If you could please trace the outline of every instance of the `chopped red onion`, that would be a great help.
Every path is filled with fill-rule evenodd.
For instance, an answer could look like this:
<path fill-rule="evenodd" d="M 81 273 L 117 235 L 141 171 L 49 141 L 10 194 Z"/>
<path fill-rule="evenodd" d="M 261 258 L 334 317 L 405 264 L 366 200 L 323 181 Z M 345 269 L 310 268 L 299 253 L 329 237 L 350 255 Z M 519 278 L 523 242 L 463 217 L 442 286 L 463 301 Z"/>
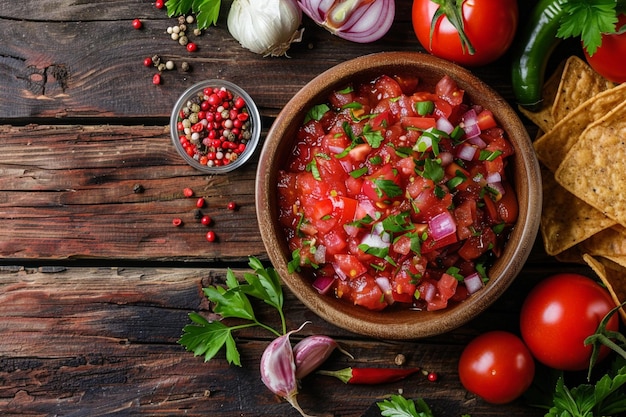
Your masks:
<path fill-rule="evenodd" d="M 436 120 L 436 128 L 439 130 L 444 132 L 448 134 L 452 133 L 454 131 L 454 127 L 452 124 L 446 117 L 443 116 Z"/>
<path fill-rule="evenodd" d="M 479 290 L 483 288 L 483 283 L 482 279 L 477 272 L 472 274 L 464 278 L 464 282 L 467 289 L 470 294 L 472 294 Z"/>
<path fill-rule="evenodd" d="M 467 138 L 472 138 L 476 137 L 480 135 L 481 131 L 478 125 L 477 116 L 476 111 L 472 108 L 465 113 L 462 117 L 462 127 L 464 131 Z"/>
<path fill-rule="evenodd" d="M 445 211 L 433 217 L 429 222 L 429 226 L 430 234 L 434 240 L 439 240 L 456 233 L 456 222 L 454 218 L 448 211 Z"/>
<path fill-rule="evenodd" d="M 375 278 L 375 280 L 378 285 L 381 289 L 384 295 L 385 299 L 385 300 L 389 305 L 393 304 L 395 300 L 393 299 L 392 288 L 391 284 L 388 278 L 383 276 L 378 276 L 380 277 Z"/>
<path fill-rule="evenodd" d="M 473 160 L 477 150 L 477 148 L 471 145 L 466 143 L 459 147 L 457 153 L 457 157 L 466 161 L 470 161 Z"/>
<path fill-rule="evenodd" d="M 486 182 L 490 184 L 501 182 L 502 180 L 501 174 L 497 172 L 492 172 L 494 173 L 489 173 L 486 178 Z"/>
<path fill-rule="evenodd" d="M 328 292 L 334 282 L 335 278 L 330 276 L 318 276 L 320 277 L 316 277 L 312 284 L 312 285 L 320 294 L 324 294 Z"/>

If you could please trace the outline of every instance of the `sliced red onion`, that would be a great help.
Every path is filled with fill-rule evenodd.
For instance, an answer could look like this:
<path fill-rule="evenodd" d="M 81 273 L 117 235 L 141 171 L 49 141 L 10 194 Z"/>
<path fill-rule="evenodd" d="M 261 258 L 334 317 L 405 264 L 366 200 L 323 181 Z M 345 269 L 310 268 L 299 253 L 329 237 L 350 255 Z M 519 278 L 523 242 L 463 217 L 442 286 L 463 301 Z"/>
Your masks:
<path fill-rule="evenodd" d="M 476 153 L 477 149 L 477 148 L 469 144 L 463 144 L 463 145 L 459 147 L 457 153 L 457 157 L 463 160 L 468 161 L 472 161 Z"/>
<path fill-rule="evenodd" d="M 334 282 L 335 278 L 330 276 L 318 276 L 320 277 L 316 277 L 312 284 L 313 287 L 321 294 L 326 294 L 331 287 Z"/>
<path fill-rule="evenodd" d="M 464 131 L 467 138 L 473 138 L 480 135 L 481 131 L 478 125 L 477 116 L 476 111 L 472 108 L 465 113 L 462 117 L 462 127 Z"/>
<path fill-rule="evenodd" d="M 434 240 L 439 240 L 449 236 L 456 233 L 456 221 L 449 211 L 445 211 L 433 217 L 429 222 L 429 226 L 430 234 Z"/>
<path fill-rule="evenodd" d="M 454 156 L 449 152 L 440 152 L 439 154 L 439 158 L 441 161 L 441 165 L 444 167 L 448 166 L 449 164 L 453 162 L 454 158 Z"/>
<path fill-rule="evenodd" d="M 464 282 L 467 289 L 470 294 L 472 294 L 483 288 L 483 282 L 481 278 L 478 273 L 474 273 L 464 278 Z"/>
<path fill-rule="evenodd" d="M 395 14 L 395 0 L 297 0 L 303 12 L 307 15 L 316 23 L 337 36 L 350 41 L 361 43 L 373 42 L 383 37 L 389 30 L 394 20 Z"/>
<path fill-rule="evenodd" d="M 444 132 L 448 134 L 452 133 L 454 131 L 454 127 L 450 121 L 445 117 L 441 116 L 436 122 L 436 128 L 439 130 Z"/>

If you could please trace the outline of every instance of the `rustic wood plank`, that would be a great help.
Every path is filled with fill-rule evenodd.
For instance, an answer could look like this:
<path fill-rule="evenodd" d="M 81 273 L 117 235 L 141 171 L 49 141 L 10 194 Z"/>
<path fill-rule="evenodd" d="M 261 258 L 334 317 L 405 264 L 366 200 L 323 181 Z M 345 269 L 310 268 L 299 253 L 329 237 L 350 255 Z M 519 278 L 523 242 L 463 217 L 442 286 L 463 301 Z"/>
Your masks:
<path fill-rule="evenodd" d="M 224 257 L 237 258 L 262 254 L 264 250 L 257 224 L 254 197 L 255 162 L 251 161 L 242 169 L 227 175 L 204 175 L 185 164 L 173 147 L 166 126 L 75 126 L 30 126 L 22 127 L 0 126 L 0 152 L 3 156 L 0 166 L 0 258 L 60 259 L 75 258 L 190 260 L 210 260 Z M 204 239 L 207 228 L 194 218 L 195 200 L 182 197 L 183 187 L 191 187 L 198 197 L 205 197 L 207 204 L 201 211 L 214 220 L 209 228 L 217 234 L 219 242 L 211 244 Z M 172 220 L 175 216 L 184 220 L 183 227 L 172 227 Z M 239 207 L 236 211 L 226 209 L 229 201 L 235 201 Z M 133 192 L 136 183 L 143 187 L 143 193 Z"/>
<path fill-rule="evenodd" d="M 222 13 L 217 26 L 209 28 L 202 37 L 193 38 L 199 47 L 198 53 L 191 54 L 166 36 L 165 30 L 176 21 L 168 18 L 165 10 L 157 10 L 151 3 L 140 1 L 96 3 L 56 0 L 44 7 L 38 2 L 30 0 L 22 2 L 3 2 L 0 6 L 0 38 L 12 40 L 4 44 L 0 56 L 0 96 L 12 99 L 0 101 L 0 120 L 10 118 L 28 121 L 35 117 L 57 119 L 120 117 L 167 117 L 178 96 L 193 83 L 210 78 L 222 78 L 235 82 L 247 90 L 260 107 L 263 115 L 274 116 L 300 88 L 318 74 L 342 61 L 370 53 L 385 51 L 423 51 L 414 34 L 410 20 L 411 0 L 397 0 L 397 16 L 391 31 L 382 40 L 369 44 L 360 44 L 344 41 L 312 23 L 308 18 L 304 19 L 305 34 L 302 42 L 292 46 L 288 58 L 265 58 L 245 50 L 230 35 L 226 26 L 226 11 Z M 171 71 L 163 73 L 163 85 L 153 86 L 151 80 L 155 70 L 143 67 L 143 59 L 156 54 L 179 63 L 186 59 L 192 66 L 192 72 Z M 475 69 L 476 73 L 507 97 L 511 97 L 507 72 L 497 71 L 495 66 Z M 130 22 L 135 16 L 144 19 L 143 30 L 133 30 Z"/>
<path fill-rule="evenodd" d="M 48 416 L 54 414 L 69 416 L 132 415 L 163 416 L 167 415 L 218 416 L 298 415 L 288 404 L 271 394 L 260 382 L 258 370 L 260 356 L 272 336 L 259 330 L 242 332 L 237 338 L 243 367 L 229 366 L 222 355 L 207 363 L 187 352 L 176 343 L 190 311 L 209 311 L 201 292 L 203 286 L 223 283 L 225 271 L 194 268 L 113 268 L 59 268 L 48 273 L 46 269 L 6 268 L 0 270 L 0 367 L 0 408 L 9 415 Z M 375 402 L 401 389 L 406 396 L 427 398 L 437 415 L 459 415 L 464 412 L 474 415 L 541 415 L 519 402 L 497 409 L 466 393 L 458 381 L 456 362 L 465 343 L 485 328 L 506 325 L 503 321 L 490 322 L 490 318 L 503 315 L 502 306 L 495 306 L 479 321 L 471 323 L 450 336 L 405 342 L 393 342 L 362 339 L 334 327 L 313 316 L 287 290 L 286 309 L 289 329 L 307 320 L 313 322 L 294 337 L 294 342 L 309 334 L 327 334 L 333 336 L 355 356 L 353 361 L 337 352 L 325 366 L 330 369 L 352 366 L 390 366 L 398 353 L 406 355 L 406 366 L 418 366 L 439 372 L 439 382 L 429 383 L 423 376 L 416 376 L 404 382 L 374 386 L 348 386 L 327 377 L 314 375 L 304 380 L 299 398 L 302 406 L 310 412 L 346 416 L 360 416 Z M 259 315 L 271 323 L 276 318 L 262 305 L 254 304 Z"/>

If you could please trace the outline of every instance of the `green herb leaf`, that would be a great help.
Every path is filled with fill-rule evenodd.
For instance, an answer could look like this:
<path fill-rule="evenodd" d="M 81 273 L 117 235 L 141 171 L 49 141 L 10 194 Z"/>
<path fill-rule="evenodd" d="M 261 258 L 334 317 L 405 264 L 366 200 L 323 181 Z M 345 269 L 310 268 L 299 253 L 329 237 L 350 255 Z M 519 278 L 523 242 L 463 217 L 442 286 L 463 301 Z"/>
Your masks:
<path fill-rule="evenodd" d="M 556 36 L 561 38 L 578 37 L 582 39 L 583 45 L 589 55 L 593 55 L 601 44 L 603 33 L 615 33 L 618 19 L 616 10 L 617 2 L 614 0 L 567 0 L 562 6 L 565 13 Z"/>
<path fill-rule="evenodd" d="M 379 148 L 383 142 L 384 138 L 380 130 L 372 130 L 371 125 L 365 125 L 363 129 L 362 135 L 367 143 L 373 148 Z"/>
<path fill-rule="evenodd" d="M 421 398 L 414 401 L 403 397 L 402 395 L 392 395 L 390 398 L 377 403 L 383 417 L 434 417 L 433 413 L 425 401 Z"/>
<path fill-rule="evenodd" d="M 204 356 L 204 361 L 210 361 L 226 344 L 226 356 L 229 363 L 234 365 L 241 366 L 240 357 L 232 335 L 232 329 L 218 321 L 210 322 L 196 313 L 191 313 L 189 316 L 193 322 L 200 325 L 188 325 L 183 328 L 184 333 L 179 340 L 178 343 L 186 347 L 187 350 L 193 352 L 195 356 Z"/>
<path fill-rule="evenodd" d="M 376 187 L 378 195 L 382 197 L 381 191 L 385 194 L 390 198 L 394 198 L 400 196 L 403 192 L 401 187 L 396 184 L 393 180 L 383 179 L 375 179 L 373 182 Z"/>
<path fill-rule="evenodd" d="M 197 313 L 190 313 L 189 317 L 192 323 L 183 328 L 183 334 L 177 342 L 183 346 L 189 351 L 193 352 L 195 356 L 204 355 L 206 361 L 211 359 L 225 346 L 227 362 L 241 367 L 239 353 L 232 332 L 248 327 L 261 326 L 278 337 L 281 333 L 267 325 L 258 321 L 255 315 L 248 295 L 257 298 L 274 307 L 279 314 L 282 326 L 282 334 L 286 333 L 286 323 L 283 310 L 283 294 L 277 272 L 272 268 L 264 268 L 262 264 L 257 258 L 251 257 L 248 263 L 255 273 L 244 273 L 247 284 L 240 285 L 233 271 L 228 269 L 226 279 L 226 288 L 218 286 L 212 286 L 202 289 L 205 295 L 214 305 L 213 312 L 222 319 L 233 318 L 245 320 L 249 322 L 230 327 L 220 320 L 210 321 Z"/>
<path fill-rule="evenodd" d="M 192 14 L 192 13 L 196 15 L 198 29 L 205 29 L 212 25 L 216 25 L 219 16 L 221 4 L 221 0 L 167 0 L 165 4 L 169 17 Z"/>
<path fill-rule="evenodd" d="M 324 115 L 325 114 L 330 110 L 329 106 L 325 104 L 321 104 L 313 107 L 308 111 L 305 117 L 304 123 L 306 123 L 312 120 L 320 121 Z"/>

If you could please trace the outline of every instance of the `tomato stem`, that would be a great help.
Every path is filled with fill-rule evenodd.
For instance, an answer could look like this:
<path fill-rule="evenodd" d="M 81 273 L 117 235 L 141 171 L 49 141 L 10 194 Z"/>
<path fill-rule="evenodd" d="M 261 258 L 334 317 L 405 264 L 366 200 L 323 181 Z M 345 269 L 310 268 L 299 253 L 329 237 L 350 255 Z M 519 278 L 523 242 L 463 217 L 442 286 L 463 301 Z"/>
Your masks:
<path fill-rule="evenodd" d="M 443 16 L 447 17 L 450 22 L 459 33 L 463 54 L 467 51 L 471 55 L 475 54 L 475 49 L 466 34 L 464 28 L 464 22 L 462 10 L 463 4 L 465 0 L 430 0 L 432 1 L 440 6 L 436 11 L 431 22 L 430 33 L 430 44 L 429 48 L 432 49 L 432 40 L 436 25 L 440 18 Z"/>

